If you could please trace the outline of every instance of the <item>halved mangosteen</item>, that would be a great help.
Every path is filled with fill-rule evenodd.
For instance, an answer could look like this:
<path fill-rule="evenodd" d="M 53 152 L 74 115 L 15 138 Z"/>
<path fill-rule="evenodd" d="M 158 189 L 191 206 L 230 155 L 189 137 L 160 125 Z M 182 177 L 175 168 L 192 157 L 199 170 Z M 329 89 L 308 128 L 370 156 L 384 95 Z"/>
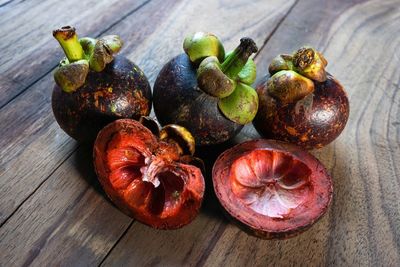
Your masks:
<path fill-rule="evenodd" d="M 251 234 L 264 239 L 291 237 L 307 229 L 317 221 L 327 210 L 332 198 L 333 189 L 331 179 L 323 165 L 312 155 L 296 146 L 275 140 L 252 140 L 235 146 L 221 154 L 216 161 L 213 168 L 212 175 L 215 192 L 221 204 L 231 218 L 245 230 Z"/>
<path fill-rule="evenodd" d="M 174 229 L 179 228 L 191 222 L 198 214 L 203 198 L 205 187 L 204 179 L 200 168 L 196 167 L 201 160 L 193 157 L 194 149 L 194 139 L 185 128 L 175 125 L 167 125 L 159 131 L 151 121 L 143 120 L 143 124 L 150 125 L 155 135 L 139 122 L 128 119 L 121 119 L 111 123 L 101 130 L 95 142 L 94 149 L 94 164 L 98 178 L 106 193 L 118 208 L 128 215 L 149 226 L 160 229 Z"/>

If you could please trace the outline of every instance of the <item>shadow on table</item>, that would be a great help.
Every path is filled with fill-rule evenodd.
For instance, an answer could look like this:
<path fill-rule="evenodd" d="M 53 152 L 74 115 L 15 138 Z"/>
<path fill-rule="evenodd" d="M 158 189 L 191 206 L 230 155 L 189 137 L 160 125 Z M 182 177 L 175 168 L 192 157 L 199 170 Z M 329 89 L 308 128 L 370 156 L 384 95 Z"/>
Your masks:
<path fill-rule="evenodd" d="M 81 175 L 82 178 L 96 190 L 96 191 L 110 202 L 111 202 L 106 195 L 100 184 L 98 180 L 94 169 L 93 160 L 93 146 L 89 144 L 81 144 L 77 151 L 75 154 L 75 164 L 76 168 Z"/>

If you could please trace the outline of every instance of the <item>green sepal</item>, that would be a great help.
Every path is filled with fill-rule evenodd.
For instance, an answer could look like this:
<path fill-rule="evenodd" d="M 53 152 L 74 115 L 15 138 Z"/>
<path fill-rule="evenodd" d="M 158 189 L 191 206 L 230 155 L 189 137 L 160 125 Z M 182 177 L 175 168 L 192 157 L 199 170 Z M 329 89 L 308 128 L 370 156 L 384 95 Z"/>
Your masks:
<path fill-rule="evenodd" d="M 81 38 L 79 41 L 83 49 L 85 54 L 85 58 L 89 60 L 90 68 L 91 69 L 97 72 L 101 71 L 107 66 L 105 65 L 109 63 L 114 59 L 113 55 L 119 52 L 122 47 L 123 43 L 118 35 L 108 35 L 100 38 L 101 39 L 96 39 L 88 37 Z"/>
<path fill-rule="evenodd" d="M 223 46 L 220 40 L 214 35 L 210 33 L 197 32 L 192 35 L 186 37 L 183 44 L 183 48 L 185 52 L 189 57 L 192 62 L 196 63 L 200 63 L 205 58 L 210 56 L 214 56 L 218 58 L 221 63 L 224 59 L 225 55 L 225 51 Z"/>
<path fill-rule="evenodd" d="M 249 58 L 246 63 L 238 74 L 238 81 L 249 85 L 253 84 L 256 78 L 256 65 L 253 59 Z M 225 59 L 230 56 L 233 52 L 234 51 L 231 51 L 226 54 Z"/>
<path fill-rule="evenodd" d="M 220 99 L 218 103 L 219 108 L 226 117 L 232 121 L 243 125 L 248 123 L 252 121 L 257 113 L 258 107 L 258 96 L 256 91 L 250 86 L 246 84 L 239 82 L 236 87 L 232 94 L 227 97 Z"/>
<path fill-rule="evenodd" d="M 222 98 L 229 96 L 235 89 L 236 85 L 236 81 L 230 78 L 222 72 L 220 64 L 218 58 L 214 56 L 211 56 L 204 59 L 199 66 L 197 73 L 197 79 L 199 87 L 205 92 L 215 97 Z"/>
<path fill-rule="evenodd" d="M 272 75 L 282 70 L 292 70 L 294 69 L 292 61 L 293 59 L 294 58 L 290 55 L 282 54 L 277 56 L 271 61 L 271 62 L 268 69 L 270 74 Z"/>
<path fill-rule="evenodd" d="M 256 74 L 257 76 L 256 69 L 256 65 L 253 59 L 248 59 L 247 63 L 245 65 L 238 75 L 239 81 L 248 85 L 249 85 L 253 84 L 256 79 Z"/>
<path fill-rule="evenodd" d="M 328 63 L 321 53 L 320 53 L 311 47 L 305 46 L 296 51 L 293 55 L 293 62 L 294 70 L 300 74 L 310 79 L 320 82 L 326 81 L 327 77 L 326 73 L 325 68 Z"/>
<path fill-rule="evenodd" d="M 293 103 L 305 97 L 310 94 L 314 91 L 314 85 L 313 81 L 292 70 L 283 70 L 276 73 L 268 79 L 267 84 L 267 90 L 269 95 L 270 95 L 284 104 Z"/>
<path fill-rule="evenodd" d="M 61 87 L 62 90 L 68 93 L 71 93 L 75 91 L 85 83 L 86 77 L 89 71 L 89 65 L 88 61 L 84 59 L 76 61 L 70 63 L 65 59 L 60 62 L 60 66 L 58 67 L 54 73 L 54 78 L 57 85 Z"/>
<path fill-rule="evenodd" d="M 94 48 L 96 44 L 97 40 L 94 38 L 88 37 L 84 37 L 79 39 L 79 43 L 80 43 L 84 51 L 85 57 L 88 61 L 90 58 L 93 54 Z"/>
<path fill-rule="evenodd" d="M 107 48 L 113 54 L 115 54 L 119 52 L 123 45 L 123 41 L 121 39 L 118 35 L 108 35 L 100 38 L 99 40 L 103 41 L 104 44 Z"/>

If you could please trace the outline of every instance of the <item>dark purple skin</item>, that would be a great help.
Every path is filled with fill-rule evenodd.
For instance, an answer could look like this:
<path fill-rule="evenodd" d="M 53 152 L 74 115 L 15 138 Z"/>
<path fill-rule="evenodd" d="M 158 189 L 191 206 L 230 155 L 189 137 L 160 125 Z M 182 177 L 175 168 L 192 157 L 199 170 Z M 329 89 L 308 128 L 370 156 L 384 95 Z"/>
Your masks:
<path fill-rule="evenodd" d="M 327 80 L 321 83 L 314 81 L 315 88 L 314 93 L 295 103 L 284 105 L 280 102 L 268 94 L 266 85 L 269 75 L 257 86 L 257 90 L 259 97 L 259 110 L 253 122 L 255 128 L 262 136 L 272 139 L 280 140 L 295 144 L 307 149 L 320 148 L 328 144 L 338 137 L 346 125 L 349 115 L 349 103 L 347 95 L 341 84 L 331 75 L 327 73 Z"/>
<path fill-rule="evenodd" d="M 178 124 L 188 129 L 194 137 L 197 145 L 208 145 L 221 143 L 230 139 L 239 133 L 243 126 L 229 120 L 221 113 L 218 107 L 218 98 L 209 95 L 204 92 L 198 87 L 196 73 L 196 66 L 193 65 L 186 54 L 181 54 L 174 58 L 166 64 L 160 72 L 155 82 L 153 93 L 154 110 L 158 120 L 162 125 L 171 124 Z"/>
<path fill-rule="evenodd" d="M 137 120 L 142 116 L 146 116 L 150 113 L 151 107 L 151 88 L 147 79 L 142 71 L 132 62 L 122 56 L 116 56 L 114 60 L 101 72 L 90 71 L 87 77 L 85 84 L 72 93 L 64 92 L 57 84 L 54 88 L 52 96 L 52 106 L 54 115 L 61 128 L 69 135 L 78 141 L 83 142 L 93 142 L 101 129 L 109 123 L 117 119 L 124 118 L 131 118 Z"/>

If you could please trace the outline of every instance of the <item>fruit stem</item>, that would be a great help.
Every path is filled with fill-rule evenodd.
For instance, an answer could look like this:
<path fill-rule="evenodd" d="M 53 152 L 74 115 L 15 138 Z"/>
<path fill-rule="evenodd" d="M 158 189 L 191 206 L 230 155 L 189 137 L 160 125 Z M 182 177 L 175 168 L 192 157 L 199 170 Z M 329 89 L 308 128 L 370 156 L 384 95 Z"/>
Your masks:
<path fill-rule="evenodd" d="M 240 40 L 240 44 L 235 49 L 224 61 L 221 65 L 221 69 L 223 73 L 225 73 L 228 77 L 232 79 L 236 79 L 238 74 L 242 69 L 247 62 L 250 56 L 258 51 L 258 49 L 254 41 L 251 38 L 245 37 Z"/>
<path fill-rule="evenodd" d="M 65 26 L 55 30 L 54 29 L 53 34 L 54 38 L 57 40 L 63 49 L 65 54 L 69 61 L 70 62 L 72 62 L 80 60 L 84 58 L 84 52 L 81 45 L 80 44 L 74 27 L 69 26 Z"/>

